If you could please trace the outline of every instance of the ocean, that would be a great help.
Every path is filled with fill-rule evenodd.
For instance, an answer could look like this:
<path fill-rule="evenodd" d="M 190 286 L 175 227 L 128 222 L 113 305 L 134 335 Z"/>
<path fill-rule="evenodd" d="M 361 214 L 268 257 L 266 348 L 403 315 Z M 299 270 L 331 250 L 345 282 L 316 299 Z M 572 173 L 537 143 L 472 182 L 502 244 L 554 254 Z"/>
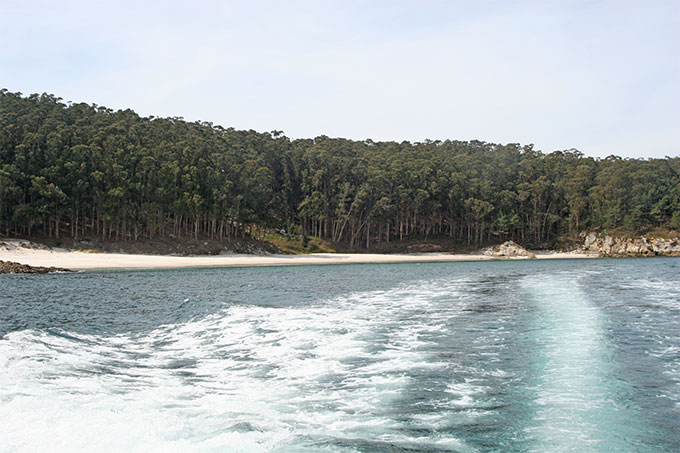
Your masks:
<path fill-rule="evenodd" d="M 404 264 L 384 264 L 86 272 L 67 274 L 0 276 L 0 451 L 413 452 L 680 451 L 680 258 L 646 258 L 642 259 L 545 260 Z"/>

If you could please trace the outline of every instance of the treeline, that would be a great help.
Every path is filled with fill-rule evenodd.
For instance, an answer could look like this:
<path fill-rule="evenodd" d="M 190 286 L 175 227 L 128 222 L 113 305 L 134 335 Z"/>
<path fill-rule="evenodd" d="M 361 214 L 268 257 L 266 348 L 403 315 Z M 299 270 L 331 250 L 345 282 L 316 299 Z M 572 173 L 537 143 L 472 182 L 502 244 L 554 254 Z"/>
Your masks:
<path fill-rule="evenodd" d="M 142 118 L 129 109 L 116 111 L 96 105 L 66 103 L 52 95 L 23 95 L 0 90 L 0 233 L 9 236 L 91 237 L 132 240 L 159 237 L 208 237 L 217 239 L 258 234 L 265 229 L 276 228 L 329 239 L 357 248 L 400 239 L 445 236 L 469 245 L 512 239 L 531 244 L 549 244 L 559 236 L 574 235 L 582 230 L 619 229 L 636 232 L 658 227 L 680 229 L 680 158 L 651 159 L 589 158 L 574 150 L 543 154 L 529 146 L 492 144 L 478 141 L 372 142 L 323 137 L 291 140 L 279 132 L 238 131 L 203 122 L 187 122 L 180 118 Z"/>

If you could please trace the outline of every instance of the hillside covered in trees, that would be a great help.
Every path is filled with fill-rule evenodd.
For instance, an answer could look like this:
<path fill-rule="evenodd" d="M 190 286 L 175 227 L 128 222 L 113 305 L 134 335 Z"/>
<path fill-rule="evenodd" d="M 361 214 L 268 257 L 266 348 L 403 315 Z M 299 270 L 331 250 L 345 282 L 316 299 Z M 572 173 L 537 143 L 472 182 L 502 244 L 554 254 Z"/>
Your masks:
<path fill-rule="evenodd" d="M 680 229 L 680 158 L 650 159 L 590 158 L 573 149 L 544 154 L 528 146 L 471 141 L 379 142 L 321 137 L 291 140 L 279 132 L 240 131 L 203 122 L 187 122 L 180 118 L 143 118 L 130 110 L 115 111 L 101 106 L 65 102 L 50 94 L 24 96 L 2 90 L 0 94 L 0 234 L 7 236 L 88 237 L 116 240 L 137 240 L 157 237 L 217 239 L 259 235 L 264 230 L 275 229 L 328 239 L 355 248 L 368 248 L 378 243 L 413 238 L 441 237 L 472 246 L 512 239 L 530 245 L 551 245 L 559 238 L 572 237 L 585 230 L 616 230 L 639 233 L 655 228 Z"/>

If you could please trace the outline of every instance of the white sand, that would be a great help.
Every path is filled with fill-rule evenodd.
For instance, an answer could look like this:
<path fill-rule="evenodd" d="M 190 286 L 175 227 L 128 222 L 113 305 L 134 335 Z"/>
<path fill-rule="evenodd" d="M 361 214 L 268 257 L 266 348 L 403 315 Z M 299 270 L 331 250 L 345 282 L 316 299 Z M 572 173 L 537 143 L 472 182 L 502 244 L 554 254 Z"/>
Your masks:
<path fill-rule="evenodd" d="M 196 267 L 263 266 L 373 263 L 438 262 L 467 261 L 483 261 L 499 259 L 479 254 L 455 254 L 437 253 L 415 254 L 342 254 L 276 255 L 259 256 L 251 255 L 183 256 L 142 255 L 111 253 L 90 253 L 60 249 L 37 249 L 24 247 L 18 240 L 1 240 L 6 246 L 0 247 L 0 260 L 17 262 L 33 266 L 60 267 L 74 270 L 119 269 L 183 268 Z M 573 253 L 537 252 L 536 259 L 592 258 L 597 256 Z"/>

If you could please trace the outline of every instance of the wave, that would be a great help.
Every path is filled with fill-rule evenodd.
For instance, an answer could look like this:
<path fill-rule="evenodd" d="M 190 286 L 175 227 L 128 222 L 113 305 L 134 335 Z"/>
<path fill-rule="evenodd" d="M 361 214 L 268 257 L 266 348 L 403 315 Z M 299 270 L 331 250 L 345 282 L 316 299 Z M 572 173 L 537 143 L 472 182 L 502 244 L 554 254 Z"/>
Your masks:
<path fill-rule="evenodd" d="M 413 382 L 414 370 L 430 370 L 444 367 L 427 350 L 449 321 L 465 308 L 465 302 L 456 296 L 460 281 L 422 282 L 387 291 L 366 292 L 298 307 L 236 305 L 196 321 L 162 326 L 146 334 L 88 335 L 56 330 L 26 330 L 9 333 L 0 343 L 0 418 L 8 421 L 0 435 L 0 443 L 11 450 L 72 450 L 180 451 L 191 450 L 268 451 L 317 451 L 354 450 L 369 442 L 406 446 L 416 443 L 436 449 L 466 450 L 462 442 L 450 433 L 427 436 L 411 432 L 413 423 L 394 411 L 393 404 Z M 459 387 L 454 390 L 462 403 L 475 395 L 479 389 Z M 446 417 L 448 413 L 433 411 L 432 418 Z"/>

